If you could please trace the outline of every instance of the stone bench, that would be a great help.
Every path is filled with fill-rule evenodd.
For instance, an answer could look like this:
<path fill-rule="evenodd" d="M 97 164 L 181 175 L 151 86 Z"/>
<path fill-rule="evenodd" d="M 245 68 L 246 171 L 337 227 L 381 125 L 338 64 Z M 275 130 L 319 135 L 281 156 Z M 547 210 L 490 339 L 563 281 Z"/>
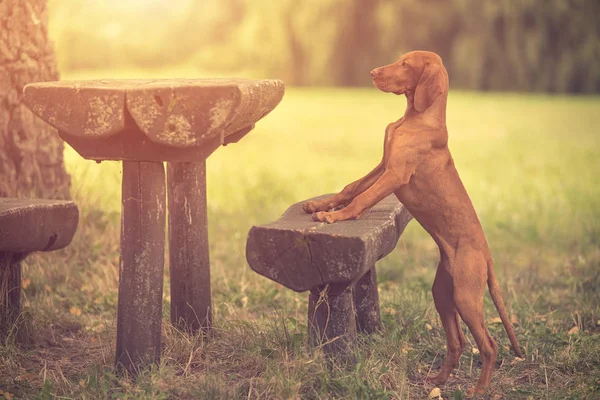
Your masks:
<path fill-rule="evenodd" d="M 306 214 L 301 207 L 305 201 L 294 204 L 276 221 L 260 226 L 253 226 L 248 234 L 246 256 L 250 267 L 256 272 L 297 292 L 310 291 L 308 315 L 309 343 L 313 345 L 322 345 L 325 352 L 330 355 L 344 355 L 349 346 L 355 341 L 357 331 L 369 334 L 381 328 L 375 263 L 394 249 L 405 227 L 412 217 L 394 195 L 390 195 L 364 214 L 360 219 L 329 224 L 313 221 L 310 214 Z"/>
<path fill-rule="evenodd" d="M 28 254 L 38 251 L 51 251 L 66 247 L 71 241 L 77 229 L 79 215 L 77 206 L 71 201 L 32 199 L 0 198 L 0 344 L 4 344 L 13 329 L 20 313 L 21 275 L 21 268 L 20 263 Z"/>

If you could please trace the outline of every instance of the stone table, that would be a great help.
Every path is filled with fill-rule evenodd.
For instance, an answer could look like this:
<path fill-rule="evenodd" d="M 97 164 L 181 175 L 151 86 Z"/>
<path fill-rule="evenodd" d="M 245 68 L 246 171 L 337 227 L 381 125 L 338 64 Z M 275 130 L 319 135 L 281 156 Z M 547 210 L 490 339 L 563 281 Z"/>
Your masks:
<path fill-rule="evenodd" d="M 120 264 L 116 362 L 131 370 L 140 365 L 160 360 L 160 346 L 165 235 L 165 198 L 168 194 L 171 301 L 171 322 L 190 332 L 209 329 L 212 320 L 207 224 L 205 159 L 220 146 L 238 141 L 251 130 L 256 122 L 270 112 L 283 99 L 284 84 L 277 80 L 201 79 L 156 80 L 118 80 L 64 81 L 28 84 L 24 89 L 24 102 L 36 115 L 56 128 L 60 136 L 84 158 L 98 161 L 109 160 L 123 160 L 121 254 Z M 168 190 L 165 190 L 165 175 L 163 162 L 168 162 L 167 169 Z"/>

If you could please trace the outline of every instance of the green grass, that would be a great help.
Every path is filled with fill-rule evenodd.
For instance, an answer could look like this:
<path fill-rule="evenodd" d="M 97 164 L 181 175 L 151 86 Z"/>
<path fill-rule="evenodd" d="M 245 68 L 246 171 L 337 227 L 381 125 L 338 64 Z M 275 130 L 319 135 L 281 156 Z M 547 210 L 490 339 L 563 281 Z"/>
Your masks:
<path fill-rule="evenodd" d="M 20 398 L 134 399 L 329 398 L 425 398 L 433 387 L 423 381 L 429 372 L 437 370 L 443 361 L 445 340 L 430 294 L 438 253 L 434 243 L 415 221 L 411 222 L 395 251 L 378 264 L 384 336 L 362 337 L 356 351 L 359 363 L 354 369 L 328 368 L 320 353 L 305 350 L 307 294 L 297 294 L 253 273 L 245 262 L 245 239 L 250 226 L 274 220 L 292 203 L 324 193 L 333 192 L 369 171 L 380 160 L 384 128 L 403 113 L 405 100 L 370 89 L 289 89 L 280 106 L 239 143 L 219 149 L 208 160 L 208 207 L 215 329 L 211 337 L 188 337 L 173 330 L 168 323 L 168 307 L 164 307 L 163 354 L 160 368 L 144 373 L 134 382 L 117 377 L 113 369 L 116 316 L 120 211 L 120 164 L 85 161 L 68 148 L 65 161 L 72 178 L 72 194 L 81 211 L 79 230 L 72 244 L 62 251 L 29 257 L 24 269 L 24 316 L 33 328 L 33 344 L 23 349 L 12 345 L 0 348 L 0 388 Z M 450 146 L 456 165 L 482 221 L 492 251 L 505 299 L 517 321 L 516 332 L 527 359 L 518 363 L 508 349 L 508 341 L 501 325 L 489 321 L 488 327 L 500 346 L 500 355 L 490 394 L 495 398 L 598 398 L 600 394 L 600 187 L 597 176 L 600 171 L 600 97 L 554 97 L 538 95 L 451 92 L 448 111 Z M 460 399 L 479 373 L 481 363 L 471 336 L 457 371 L 442 389 L 443 398 Z M 486 295 L 485 310 L 488 321 L 498 316 Z M 170 299 L 166 283 L 164 304 Z"/>

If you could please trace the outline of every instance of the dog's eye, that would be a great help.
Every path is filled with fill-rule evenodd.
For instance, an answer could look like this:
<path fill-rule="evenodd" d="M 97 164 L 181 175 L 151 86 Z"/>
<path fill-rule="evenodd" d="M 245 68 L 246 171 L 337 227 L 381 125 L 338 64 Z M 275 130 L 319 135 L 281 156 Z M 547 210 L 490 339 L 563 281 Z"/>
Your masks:
<path fill-rule="evenodd" d="M 402 66 L 407 67 L 408 65 L 406 61 L 403 61 L 402 64 Z"/>

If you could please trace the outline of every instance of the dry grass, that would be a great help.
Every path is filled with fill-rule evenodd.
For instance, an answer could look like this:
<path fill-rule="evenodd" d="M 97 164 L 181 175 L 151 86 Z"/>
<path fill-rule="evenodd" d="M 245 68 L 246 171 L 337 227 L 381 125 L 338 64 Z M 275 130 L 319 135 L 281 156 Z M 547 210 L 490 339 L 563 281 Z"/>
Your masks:
<path fill-rule="evenodd" d="M 404 105 L 397 99 L 370 90 L 290 89 L 281 105 L 239 144 L 218 150 L 208 161 L 209 225 L 215 328 L 209 337 L 188 337 L 168 325 L 169 282 L 165 282 L 163 352 L 160 368 L 143 373 L 133 381 L 115 376 L 113 365 L 117 301 L 120 192 L 120 172 L 118 163 L 93 164 L 67 151 L 67 165 L 73 177 L 72 193 L 81 210 L 80 228 L 72 244 L 62 251 L 29 257 L 24 268 L 24 316 L 33 328 L 33 342 L 29 347 L 0 346 L 0 389 L 19 398 L 136 399 L 329 398 L 425 398 L 432 388 L 423 378 L 442 365 L 445 339 L 429 293 L 438 256 L 434 242 L 412 221 L 395 251 L 378 264 L 385 336 L 362 337 L 356 349 L 357 367 L 328 369 L 320 353 L 306 350 L 306 295 L 294 293 L 251 272 L 245 261 L 245 237 L 250 226 L 277 218 L 290 203 L 337 189 L 366 172 L 380 157 L 382 134 L 385 124 L 398 116 Z M 600 159 L 598 152 L 599 98 L 587 98 L 459 93 L 451 93 L 448 123 L 455 162 L 477 209 L 492 248 L 504 296 L 517 321 L 516 332 L 527 359 L 518 363 L 508 350 L 508 341 L 488 297 L 485 302 L 489 328 L 501 351 L 490 394 L 493 398 L 598 398 L 600 392 L 600 190 L 597 184 Z M 443 398 L 460 398 L 479 373 L 480 360 L 471 341 L 456 372 L 442 389 Z"/>

